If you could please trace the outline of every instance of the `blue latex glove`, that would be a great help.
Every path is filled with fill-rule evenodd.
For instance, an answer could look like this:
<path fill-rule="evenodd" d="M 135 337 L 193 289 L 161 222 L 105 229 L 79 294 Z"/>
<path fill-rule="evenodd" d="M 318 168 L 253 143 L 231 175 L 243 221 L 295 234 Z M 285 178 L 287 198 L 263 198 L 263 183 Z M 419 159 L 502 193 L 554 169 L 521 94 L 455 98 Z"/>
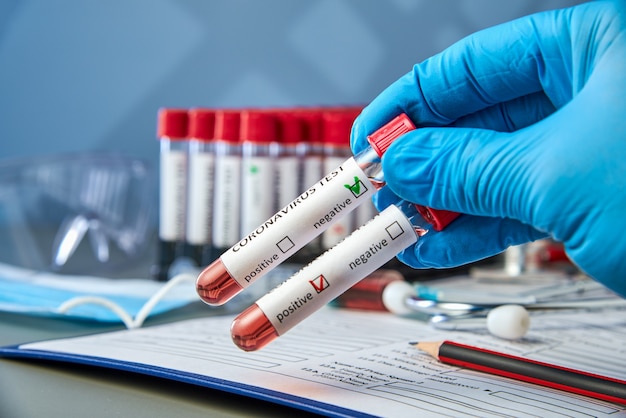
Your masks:
<path fill-rule="evenodd" d="M 366 107 L 353 125 L 352 148 L 355 153 L 366 146 L 366 136 L 401 112 L 407 113 L 419 128 L 395 141 L 383 158 L 383 169 L 389 186 L 380 192 L 376 203 L 379 209 L 400 198 L 431 207 L 465 213 L 440 234 L 427 234 L 415 245 L 399 255 L 401 260 L 413 267 L 453 267 L 494 255 L 510 246 L 549 236 L 564 243 L 568 255 L 583 271 L 622 295 L 626 292 L 626 1 L 597 1 L 566 9 L 535 14 L 473 34 L 439 54 L 415 66 L 412 71 L 391 85 Z"/>

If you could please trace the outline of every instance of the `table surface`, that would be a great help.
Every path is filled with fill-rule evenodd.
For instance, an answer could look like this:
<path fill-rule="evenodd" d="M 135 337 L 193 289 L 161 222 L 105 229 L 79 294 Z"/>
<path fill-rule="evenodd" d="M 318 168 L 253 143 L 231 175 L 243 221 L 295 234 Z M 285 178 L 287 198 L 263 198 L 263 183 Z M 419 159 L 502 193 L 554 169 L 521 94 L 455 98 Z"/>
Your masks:
<path fill-rule="evenodd" d="M 137 418 L 144 417 L 270 417 L 315 416 L 292 408 L 225 392 L 140 374 L 96 367 L 41 360 L 0 358 L 0 417 L 60 417 L 75 416 L 106 417 L 116 416 Z M 38 317 L 2 312 L 0 316 L 0 342 L 2 346 L 123 329 L 123 325 L 97 324 L 67 319 Z M 205 316 L 209 313 L 205 304 L 198 302 L 160 316 L 146 320 L 145 326 Z"/>

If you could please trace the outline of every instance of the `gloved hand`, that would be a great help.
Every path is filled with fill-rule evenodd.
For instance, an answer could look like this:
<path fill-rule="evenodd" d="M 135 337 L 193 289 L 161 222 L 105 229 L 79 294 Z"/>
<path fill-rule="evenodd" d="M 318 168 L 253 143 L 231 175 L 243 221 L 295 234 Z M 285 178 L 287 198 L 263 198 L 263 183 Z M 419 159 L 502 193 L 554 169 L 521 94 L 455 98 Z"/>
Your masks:
<path fill-rule="evenodd" d="M 435 208 L 457 211 L 464 214 L 439 234 L 427 234 L 415 245 L 399 255 L 401 260 L 413 267 L 453 267 L 494 255 L 510 246 L 549 236 L 564 243 L 568 255 L 583 271 L 622 295 L 626 293 L 626 1 L 591 2 L 567 9 L 539 13 L 475 33 L 420 64 L 385 90 L 363 110 L 353 126 L 351 144 L 354 153 L 366 146 L 366 136 L 401 112 L 407 113 L 419 128 L 395 141 L 383 158 L 383 169 L 388 186 L 379 192 L 376 204 L 381 209 L 399 198 Z"/>

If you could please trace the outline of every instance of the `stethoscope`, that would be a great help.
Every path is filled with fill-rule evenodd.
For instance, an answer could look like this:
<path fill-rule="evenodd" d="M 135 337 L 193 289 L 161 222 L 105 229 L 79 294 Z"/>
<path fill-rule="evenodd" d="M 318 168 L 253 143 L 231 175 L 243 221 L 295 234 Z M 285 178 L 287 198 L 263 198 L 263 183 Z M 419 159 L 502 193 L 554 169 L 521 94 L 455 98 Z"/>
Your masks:
<path fill-rule="evenodd" d="M 382 298 L 383 303 L 387 310 L 397 315 L 408 317 L 417 317 L 428 320 L 429 324 L 438 329 L 447 330 L 469 330 L 484 326 L 493 335 L 500 338 L 511 340 L 522 338 L 528 331 L 530 327 L 530 315 L 529 310 L 568 309 L 584 309 L 618 307 L 626 307 L 626 300 L 620 298 L 595 300 L 536 302 L 525 305 L 510 302 L 510 300 L 503 299 L 498 304 L 495 300 L 488 304 L 480 304 L 436 301 L 424 299 L 416 296 L 414 286 L 405 281 L 399 280 L 388 284 L 383 291 Z"/>

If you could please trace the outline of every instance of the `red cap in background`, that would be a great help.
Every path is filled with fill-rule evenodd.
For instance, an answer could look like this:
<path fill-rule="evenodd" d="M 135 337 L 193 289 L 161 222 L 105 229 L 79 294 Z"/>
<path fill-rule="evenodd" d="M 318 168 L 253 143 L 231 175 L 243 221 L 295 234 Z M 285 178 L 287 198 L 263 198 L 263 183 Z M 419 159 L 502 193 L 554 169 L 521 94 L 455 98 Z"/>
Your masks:
<path fill-rule="evenodd" d="M 188 137 L 204 141 L 210 141 L 214 139 L 215 127 L 215 109 L 195 108 L 188 112 Z"/>
<path fill-rule="evenodd" d="M 214 139 L 228 142 L 237 143 L 239 142 L 240 125 L 240 110 L 235 110 L 219 109 L 215 111 Z"/>
<path fill-rule="evenodd" d="M 345 107 L 343 108 L 328 109 L 322 112 L 322 136 L 323 142 L 327 145 L 342 147 L 349 147 L 350 143 L 350 136 L 353 123 L 360 111 L 361 108 Z"/>
<path fill-rule="evenodd" d="M 187 138 L 188 120 L 188 111 L 185 109 L 161 108 L 158 113 L 157 130 L 157 138 L 168 138 L 172 140 L 183 140 Z"/>
<path fill-rule="evenodd" d="M 303 140 L 311 144 L 320 144 L 323 142 L 322 133 L 322 108 L 299 108 L 295 112 L 303 122 L 304 126 L 304 136 Z"/>
<path fill-rule="evenodd" d="M 294 145 L 306 141 L 306 125 L 305 121 L 298 113 L 297 109 L 285 109 L 283 110 L 277 110 L 275 113 L 278 123 L 278 132 L 277 141 L 285 145 Z"/>
<path fill-rule="evenodd" d="M 240 129 L 240 134 L 239 136 L 241 141 L 248 141 L 258 143 L 270 143 L 276 141 L 278 136 L 277 121 L 274 113 L 266 110 L 248 109 L 241 112 Z"/>

